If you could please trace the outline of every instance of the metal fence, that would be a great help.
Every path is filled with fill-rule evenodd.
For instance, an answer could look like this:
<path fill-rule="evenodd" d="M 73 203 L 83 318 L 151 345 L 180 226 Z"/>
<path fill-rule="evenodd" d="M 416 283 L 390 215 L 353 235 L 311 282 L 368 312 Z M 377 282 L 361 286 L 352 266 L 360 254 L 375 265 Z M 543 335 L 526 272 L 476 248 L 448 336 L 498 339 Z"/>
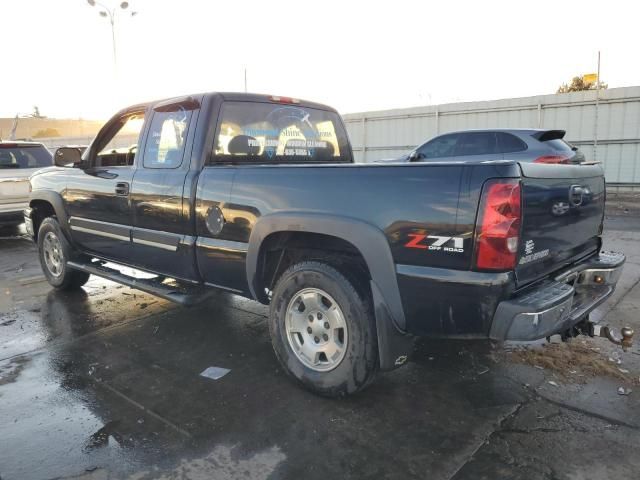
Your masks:
<path fill-rule="evenodd" d="M 471 102 L 358 113 L 343 115 L 357 162 L 369 162 L 384 158 L 393 158 L 409 151 L 431 137 L 451 131 L 478 128 L 538 128 L 561 129 L 568 131 L 565 138 L 583 151 L 588 159 L 602 161 L 607 181 L 613 185 L 640 185 L 640 87 L 626 87 L 600 91 L 597 99 L 595 91 L 589 91 L 477 102 Z"/>

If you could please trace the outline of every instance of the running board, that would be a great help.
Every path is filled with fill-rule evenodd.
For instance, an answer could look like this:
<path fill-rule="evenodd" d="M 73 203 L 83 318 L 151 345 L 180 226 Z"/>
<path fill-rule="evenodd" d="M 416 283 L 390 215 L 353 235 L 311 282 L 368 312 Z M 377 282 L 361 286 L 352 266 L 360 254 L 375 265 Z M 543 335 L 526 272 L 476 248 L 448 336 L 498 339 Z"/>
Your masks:
<path fill-rule="evenodd" d="M 189 306 L 197 304 L 209 298 L 213 293 L 215 289 L 205 288 L 200 286 L 182 285 L 169 285 L 155 279 L 149 279 L 137 278 L 124 274 L 118 270 L 108 267 L 97 262 L 87 263 L 83 263 L 72 261 L 68 261 L 67 266 L 77 270 L 101 277 L 162 298 L 182 305 Z"/>

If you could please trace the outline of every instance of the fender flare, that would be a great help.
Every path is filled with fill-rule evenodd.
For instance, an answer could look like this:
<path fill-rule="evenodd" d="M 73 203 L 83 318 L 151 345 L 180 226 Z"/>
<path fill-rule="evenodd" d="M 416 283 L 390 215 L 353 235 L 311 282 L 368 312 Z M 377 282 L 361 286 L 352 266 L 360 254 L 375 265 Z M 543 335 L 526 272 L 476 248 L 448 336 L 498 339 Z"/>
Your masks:
<path fill-rule="evenodd" d="M 51 204 L 58 219 L 58 221 L 63 232 L 69 241 L 71 241 L 71 234 L 69 226 L 68 218 L 61 195 L 57 192 L 50 190 L 38 190 L 31 193 L 29 200 L 29 206 L 33 209 L 33 201 L 44 201 Z"/>
<path fill-rule="evenodd" d="M 405 331 L 406 323 L 396 275 L 395 265 L 387 239 L 382 230 L 370 224 L 354 218 L 314 213 L 280 212 L 261 217 L 252 230 L 250 237 L 246 259 L 246 271 L 248 283 L 253 298 L 257 298 L 256 274 L 259 255 L 263 241 L 271 234 L 281 232 L 296 232 L 315 233 L 334 236 L 350 243 L 360 252 L 366 263 L 372 278 L 372 282 L 377 286 L 377 295 L 381 296 L 397 329 Z"/>

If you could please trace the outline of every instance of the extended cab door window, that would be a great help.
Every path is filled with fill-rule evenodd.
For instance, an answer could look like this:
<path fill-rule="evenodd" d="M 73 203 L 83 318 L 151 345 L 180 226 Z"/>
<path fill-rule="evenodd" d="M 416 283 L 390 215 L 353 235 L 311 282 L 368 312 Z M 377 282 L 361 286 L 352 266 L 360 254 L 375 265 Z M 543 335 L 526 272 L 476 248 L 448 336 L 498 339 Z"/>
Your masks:
<path fill-rule="evenodd" d="M 180 108 L 174 111 L 168 111 L 154 112 L 149 131 L 144 153 L 144 168 L 178 168 L 182 163 L 186 139 L 187 130 L 193 111 Z"/>
<path fill-rule="evenodd" d="M 336 112 L 301 106 L 276 103 L 242 102 L 227 102 L 223 105 L 216 134 L 213 154 L 209 164 L 224 163 L 254 163 L 267 164 L 290 163 L 352 163 L 352 155 L 342 121 Z"/>

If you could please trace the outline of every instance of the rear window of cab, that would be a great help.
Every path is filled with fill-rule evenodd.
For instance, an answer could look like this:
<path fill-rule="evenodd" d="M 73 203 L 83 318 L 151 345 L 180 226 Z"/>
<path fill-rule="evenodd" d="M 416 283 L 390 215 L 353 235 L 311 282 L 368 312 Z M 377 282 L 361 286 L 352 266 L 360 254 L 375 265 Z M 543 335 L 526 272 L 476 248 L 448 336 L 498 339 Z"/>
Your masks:
<path fill-rule="evenodd" d="M 295 163 L 352 163 L 352 155 L 345 130 L 339 115 L 335 112 L 290 104 L 247 102 L 225 102 L 222 107 L 216 132 L 213 153 L 209 164 L 224 163 L 243 164 L 241 163 L 266 164 Z"/>
<path fill-rule="evenodd" d="M 11 145 L 0 145 L 0 169 L 15 169 L 38 168 L 53 166 L 53 157 L 46 147 L 42 145 L 25 145 L 13 144 Z"/>

